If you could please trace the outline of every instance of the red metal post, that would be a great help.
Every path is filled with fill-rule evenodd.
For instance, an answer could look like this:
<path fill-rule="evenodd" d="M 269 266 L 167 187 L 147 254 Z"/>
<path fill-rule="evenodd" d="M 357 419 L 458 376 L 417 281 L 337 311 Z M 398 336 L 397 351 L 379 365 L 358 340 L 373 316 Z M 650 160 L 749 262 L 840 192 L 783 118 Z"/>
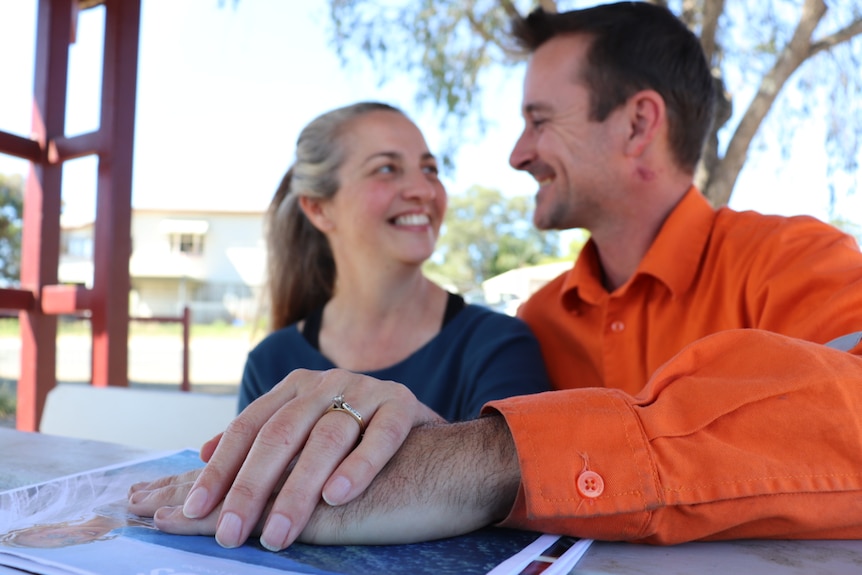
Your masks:
<path fill-rule="evenodd" d="M 183 336 L 183 358 L 181 390 L 185 392 L 190 391 L 190 351 L 189 353 L 190 343 L 191 311 L 189 307 L 185 306 L 183 310 L 182 322 Z"/>
<path fill-rule="evenodd" d="M 97 386 L 124 386 L 128 385 L 129 263 L 131 252 L 131 188 L 140 13 L 140 0 L 105 0 L 106 14 L 99 158 L 96 215 L 94 234 L 94 265 L 93 304 L 91 322 L 93 333 L 92 358 L 92 385 Z"/>
<path fill-rule="evenodd" d="M 38 7 L 32 133 L 41 150 L 40 158 L 32 162 L 26 185 L 23 212 L 21 287 L 34 293 L 40 300 L 42 286 L 57 283 L 59 255 L 62 164 L 48 164 L 47 154 L 48 142 L 64 133 L 69 44 L 74 0 L 40 0 Z M 16 425 L 19 430 L 37 431 L 47 394 L 56 382 L 56 349 L 57 317 L 42 314 L 40 302 L 35 309 L 22 311 L 19 316 L 22 346 Z"/>

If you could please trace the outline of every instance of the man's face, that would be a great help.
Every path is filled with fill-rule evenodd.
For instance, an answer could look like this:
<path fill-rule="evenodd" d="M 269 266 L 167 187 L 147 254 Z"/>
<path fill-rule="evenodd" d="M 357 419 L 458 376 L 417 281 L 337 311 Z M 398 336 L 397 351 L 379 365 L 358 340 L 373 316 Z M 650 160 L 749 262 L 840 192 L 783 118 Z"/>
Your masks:
<path fill-rule="evenodd" d="M 516 169 L 528 171 L 539 183 L 533 223 L 540 229 L 565 229 L 577 227 L 592 229 L 606 213 L 604 207 L 614 194 L 621 167 L 614 164 L 619 155 L 619 133 L 622 126 L 613 113 L 602 123 L 589 120 L 590 92 L 581 80 L 580 71 L 585 63 L 589 39 L 582 35 L 574 34 L 552 38 L 537 49 L 530 59 L 525 77 L 522 110 L 525 121 L 525 127 L 510 156 L 510 164 Z"/>

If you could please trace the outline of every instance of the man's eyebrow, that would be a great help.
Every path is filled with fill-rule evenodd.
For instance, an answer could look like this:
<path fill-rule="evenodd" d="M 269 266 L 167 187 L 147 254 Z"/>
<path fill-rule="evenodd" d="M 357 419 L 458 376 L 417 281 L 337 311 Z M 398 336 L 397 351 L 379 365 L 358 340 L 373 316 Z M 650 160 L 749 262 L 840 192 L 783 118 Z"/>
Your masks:
<path fill-rule="evenodd" d="M 534 103 L 529 103 L 524 105 L 523 110 L 523 114 L 529 114 L 536 113 L 547 112 L 551 110 L 551 106 L 545 103 L 536 102 Z"/>

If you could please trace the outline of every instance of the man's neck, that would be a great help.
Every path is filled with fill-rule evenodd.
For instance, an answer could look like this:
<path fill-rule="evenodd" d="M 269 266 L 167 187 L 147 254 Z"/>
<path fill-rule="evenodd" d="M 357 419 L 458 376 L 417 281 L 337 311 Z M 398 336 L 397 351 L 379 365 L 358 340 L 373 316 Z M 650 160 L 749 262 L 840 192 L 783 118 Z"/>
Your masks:
<path fill-rule="evenodd" d="M 691 186 L 688 184 L 678 192 L 659 201 L 655 199 L 644 203 L 629 213 L 616 219 L 613 225 L 594 230 L 592 234 L 602 272 L 602 281 L 605 288 L 609 293 L 614 291 L 626 284 L 636 271 L 667 218 Z"/>

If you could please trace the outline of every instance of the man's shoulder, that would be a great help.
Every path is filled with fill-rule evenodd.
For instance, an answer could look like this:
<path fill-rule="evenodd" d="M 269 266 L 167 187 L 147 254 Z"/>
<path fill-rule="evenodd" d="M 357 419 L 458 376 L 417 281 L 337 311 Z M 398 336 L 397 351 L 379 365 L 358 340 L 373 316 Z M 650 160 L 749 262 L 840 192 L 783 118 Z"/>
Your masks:
<path fill-rule="evenodd" d="M 742 241 L 749 245 L 753 242 L 777 242 L 784 243 L 790 240 L 796 242 L 820 237 L 837 238 L 848 235 L 837 228 L 814 217 L 805 215 L 788 216 L 764 214 L 754 211 L 735 211 L 727 208 L 719 209 L 714 234 L 730 241 Z"/>

